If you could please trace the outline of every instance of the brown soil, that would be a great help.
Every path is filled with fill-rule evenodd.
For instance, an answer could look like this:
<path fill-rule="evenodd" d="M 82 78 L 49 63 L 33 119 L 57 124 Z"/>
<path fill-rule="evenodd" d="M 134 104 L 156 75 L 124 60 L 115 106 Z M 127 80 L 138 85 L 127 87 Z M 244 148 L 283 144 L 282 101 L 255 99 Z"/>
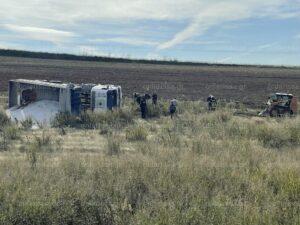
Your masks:
<path fill-rule="evenodd" d="M 53 80 L 60 80 L 64 82 L 85 83 L 117 84 L 122 86 L 124 93 L 128 96 L 135 92 L 142 92 L 157 93 L 159 97 L 170 98 L 174 97 L 193 100 L 198 99 L 204 99 L 209 93 L 213 94 L 218 98 L 228 99 L 253 103 L 259 103 L 265 101 L 267 95 L 272 92 L 289 92 L 300 96 L 300 68 L 284 68 L 237 66 L 196 66 L 174 65 L 160 65 L 129 63 L 114 63 L 75 61 L 53 60 L 10 57 L 0 57 L 0 92 L 7 90 L 7 80 L 21 78 L 30 79 Z"/>

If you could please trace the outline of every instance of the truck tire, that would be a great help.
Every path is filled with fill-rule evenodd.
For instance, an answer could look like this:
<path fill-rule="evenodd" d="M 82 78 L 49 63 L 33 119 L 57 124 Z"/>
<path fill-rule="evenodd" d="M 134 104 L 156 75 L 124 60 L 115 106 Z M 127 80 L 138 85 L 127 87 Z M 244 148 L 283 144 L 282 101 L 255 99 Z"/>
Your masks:
<path fill-rule="evenodd" d="M 291 112 L 287 111 L 285 111 L 282 116 L 286 118 L 290 117 L 292 115 Z"/>
<path fill-rule="evenodd" d="M 277 109 L 271 109 L 270 114 L 271 117 L 278 117 L 279 115 L 279 113 Z"/>

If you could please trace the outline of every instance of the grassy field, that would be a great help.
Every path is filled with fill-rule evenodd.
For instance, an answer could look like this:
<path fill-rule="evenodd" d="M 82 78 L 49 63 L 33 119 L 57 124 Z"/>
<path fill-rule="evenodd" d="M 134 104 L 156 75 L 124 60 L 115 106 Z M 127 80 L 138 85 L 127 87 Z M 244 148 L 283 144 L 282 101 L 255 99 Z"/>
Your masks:
<path fill-rule="evenodd" d="M 231 104 L 221 104 L 216 112 L 208 113 L 204 102 L 179 102 L 177 117 L 172 120 L 167 114 L 167 102 L 161 102 L 159 107 L 149 107 L 150 119 L 141 120 L 135 106 L 128 100 L 121 110 L 106 114 L 98 114 L 86 113 L 77 118 L 61 114 L 53 124 L 54 128 L 28 129 L 30 121 L 18 126 L 8 121 L 2 110 L 0 114 L 0 178 L 0 224 L 144 224 L 171 225 L 198 224 L 300 224 L 300 218 L 300 163 L 300 118 L 262 118 L 236 117 L 232 115 L 235 110 L 247 110 L 242 106 Z"/>

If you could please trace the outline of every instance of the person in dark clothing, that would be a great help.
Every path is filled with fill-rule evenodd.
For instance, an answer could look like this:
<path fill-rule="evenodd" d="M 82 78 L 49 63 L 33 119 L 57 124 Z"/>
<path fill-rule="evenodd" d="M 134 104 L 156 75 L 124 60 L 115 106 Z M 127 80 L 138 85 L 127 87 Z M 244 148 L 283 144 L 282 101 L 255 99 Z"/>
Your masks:
<path fill-rule="evenodd" d="M 171 116 L 171 120 L 176 112 L 177 102 L 176 98 L 172 100 L 171 99 L 171 103 L 169 109 L 169 111 Z"/>
<path fill-rule="evenodd" d="M 146 100 L 152 99 L 151 98 L 151 96 L 150 95 L 146 93 L 144 96 Z"/>
<path fill-rule="evenodd" d="M 137 96 L 136 100 L 137 104 L 141 104 L 142 98 L 144 97 L 140 96 Z"/>
<path fill-rule="evenodd" d="M 140 104 L 140 99 L 141 95 L 139 93 L 135 92 L 133 95 L 133 102 L 136 103 Z"/>
<path fill-rule="evenodd" d="M 146 99 L 145 97 L 141 97 L 140 104 L 141 117 L 144 119 L 146 118 L 147 106 Z"/>
<path fill-rule="evenodd" d="M 214 111 L 216 107 L 217 102 L 216 98 L 212 95 L 209 95 L 207 99 L 208 106 L 208 110 L 210 111 Z"/>
<path fill-rule="evenodd" d="M 155 92 L 152 96 L 152 102 L 155 106 L 157 103 L 157 101 L 158 97 L 156 93 Z"/>

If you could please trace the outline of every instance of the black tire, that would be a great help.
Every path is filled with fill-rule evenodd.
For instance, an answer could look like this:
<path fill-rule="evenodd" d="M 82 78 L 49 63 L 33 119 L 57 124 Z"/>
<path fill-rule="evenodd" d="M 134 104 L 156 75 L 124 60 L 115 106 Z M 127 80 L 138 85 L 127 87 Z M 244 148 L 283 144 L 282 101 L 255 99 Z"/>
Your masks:
<path fill-rule="evenodd" d="M 271 109 L 270 114 L 271 117 L 278 117 L 279 115 L 279 113 L 277 109 Z"/>
<path fill-rule="evenodd" d="M 285 111 L 282 116 L 286 118 L 289 118 L 291 116 L 291 112 L 287 111 Z"/>

